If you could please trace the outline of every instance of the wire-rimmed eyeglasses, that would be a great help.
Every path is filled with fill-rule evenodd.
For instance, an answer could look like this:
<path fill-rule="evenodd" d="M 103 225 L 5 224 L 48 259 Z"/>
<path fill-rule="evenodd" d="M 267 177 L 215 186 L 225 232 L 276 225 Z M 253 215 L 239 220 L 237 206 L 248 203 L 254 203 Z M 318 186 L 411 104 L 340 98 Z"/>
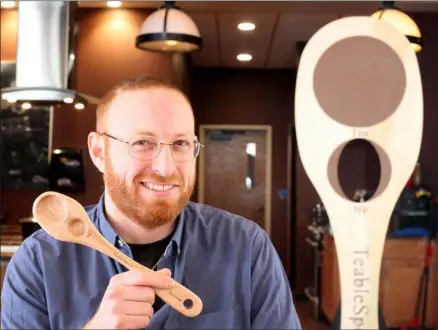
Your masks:
<path fill-rule="evenodd" d="M 102 136 L 106 136 L 110 138 L 123 143 L 127 145 L 129 154 L 134 158 L 140 160 L 150 160 L 156 157 L 159 153 L 162 145 L 169 145 L 173 157 L 176 162 L 187 162 L 196 158 L 199 154 L 201 147 L 204 147 L 198 140 L 179 139 L 170 143 L 163 142 L 154 137 L 146 135 L 137 135 L 133 137 L 128 141 L 123 140 L 104 132 L 99 134 Z"/>

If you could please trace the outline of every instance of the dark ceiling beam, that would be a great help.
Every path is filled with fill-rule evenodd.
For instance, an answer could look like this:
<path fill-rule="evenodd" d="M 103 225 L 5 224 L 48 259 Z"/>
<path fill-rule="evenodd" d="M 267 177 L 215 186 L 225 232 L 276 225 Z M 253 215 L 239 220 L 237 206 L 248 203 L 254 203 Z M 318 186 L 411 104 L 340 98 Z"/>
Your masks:
<path fill-rule="evenodd" d="M 177 5 L 185 11 L 190 12 L 252 12 L 252 13 L 269 12 L 297 13 L 302 14 L 323 14 L 334 13 L 342 15 L 370 14 L 379 9 L 382 5 L 382 1 L 278 1 L 176 1 Z M 438 12 L 438 1 L 423 1 L 419 0 L 411 1 L 406 1 L 397 1 L 397 6 L 405 11 L 412 12 Z M 141 8 L 156 9 L 161 6 L 161 2 L 157 1 L 126 1 L 122 4 L 124 8 Z M 99 8 L 106 7 L 106 1 L 97 1 L 83 0 L 79 2 L 79 6 L 83 8 Z"/>

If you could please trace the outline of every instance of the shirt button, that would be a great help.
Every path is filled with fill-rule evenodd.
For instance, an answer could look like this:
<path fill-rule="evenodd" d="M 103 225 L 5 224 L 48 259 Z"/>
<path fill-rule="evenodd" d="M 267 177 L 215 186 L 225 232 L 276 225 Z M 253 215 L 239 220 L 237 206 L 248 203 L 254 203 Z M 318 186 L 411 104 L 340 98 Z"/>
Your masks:
<path fill-rule="evenodd" d="M 124 246 L 124 244 L 122 240 L 120 238 L 118 241 L 119 246 L 122 247 Z"/>

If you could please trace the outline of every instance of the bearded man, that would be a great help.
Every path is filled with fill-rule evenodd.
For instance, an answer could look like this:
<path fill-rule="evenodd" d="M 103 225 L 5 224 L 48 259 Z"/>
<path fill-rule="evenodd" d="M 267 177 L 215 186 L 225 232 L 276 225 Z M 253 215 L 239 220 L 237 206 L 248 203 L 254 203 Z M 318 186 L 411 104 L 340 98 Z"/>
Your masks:
<path fill-rule="evenodd" d="M 253 222 L 225 211 L 190 201 L 195 183 L 196 159 L 203 146 L 196 138 L 193 112 L 189 101 L 179 89 L 154 77 L 146 77 L 121 83 L 104 96 L 97 108 L 96 132 L 89 133 L 88 142 L 89 154 L 94 164 L 103 175 L 105 190 L 97 204 L 85 208 L 92 222 L 105 238 L 119 250 L 155 272 L 129 271 L 111 258 L 95 250 L 81 245 L 57 241 L 41 229 L 24 241 L 9 263 L 3 285 L 1 325 L 3 329 L 116 329 L 301 329 L 286 275 L 277 254 L 265 232 Z M 187 317 L 174 310 L 155 295 L 155 289 L 170 289 L 173 282 L 170 277 L 197 294 L 203 302 L 203 312 L 195 317 Z"/>

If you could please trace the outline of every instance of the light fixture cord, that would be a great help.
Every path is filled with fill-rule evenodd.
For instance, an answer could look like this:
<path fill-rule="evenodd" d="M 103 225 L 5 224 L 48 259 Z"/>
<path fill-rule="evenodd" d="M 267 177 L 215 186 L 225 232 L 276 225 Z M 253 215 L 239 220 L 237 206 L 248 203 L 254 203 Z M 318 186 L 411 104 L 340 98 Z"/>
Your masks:
<path fill-rule="evenodd" d="M 167 28 L 168 14 L 170 9 L 180 9 L 175 5 L 175 1 L 165 1 L 163 5 L 162 4 L 161 9 L 165 9 L 165 14 L 163 22 L 163 32 L 164 34 L 167 30 Z"/>
<path fill-rule="evenodd" d="M 382 1 L 383 7 L 381 11 L 380 12 L 379 18 L 380 20 L 383 15 L 384 11 L 388 9 L 398 9 L 395 6 L 395 1 Z"/>
<path fill-rule="evenodd" d="M 163 32 L 167 32 L 167 22 L 168 18 L 169 8 L 167 8 L 166 7 L 165 12 L 163 23 Z"/>

